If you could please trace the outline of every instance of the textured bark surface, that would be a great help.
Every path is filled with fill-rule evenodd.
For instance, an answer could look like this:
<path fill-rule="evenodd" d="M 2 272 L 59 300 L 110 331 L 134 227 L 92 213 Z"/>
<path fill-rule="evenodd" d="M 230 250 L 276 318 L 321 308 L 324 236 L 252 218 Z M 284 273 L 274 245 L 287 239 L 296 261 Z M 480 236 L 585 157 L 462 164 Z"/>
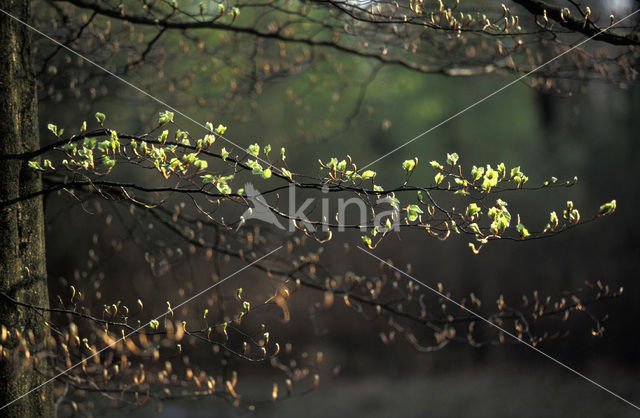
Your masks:
<path fill-rule="evenodd" d="M 28 28 L 0 12 L 0 154 L 17 154 L 39 148 L 36 91 L 31 45 L 31 34 Z M 49 306 L 46 276 L 43 210 L 41 198 L 28 200 L 0 209 L 0 289 L 21 302 L 41 306 Z M 1 342 L 3 355 L 0 361 L 0 408 L 46 380 L 42 373 L 50 374 L 45 358 L 38 358 L 38 372 L 31 367 L 37 356 L 29 337 L 33 333 L 34 344 L 41 347 L 47 339 L 44 317 L 29 309 L 15 307 L 4 298 L 0 298 L 0 324 L 10 330 L 10 336 Z M 0 158 L 0 201 L 16 198 L 41 189 L 40 175 L 27 167 L 27 161 L 15 160 L 4 160 Z M 0 416 L 23 417 L 53 416 L 53 404 L 51 384 L 0 410 Z M 0 8 L 27 22 L 29 15 L 30 1 L 18 0 L 0 0 Z M 26 360 L 17 365 L 12 360 L 16 352 L 20 353 L 19 358 Z M 26 338 L 27 348 L 19 348 L 21 338 Z M 16 338 L 16 331 L 20 331 L 20 338 Z M 31 349 L 28 356 L 25 351 Z"/>

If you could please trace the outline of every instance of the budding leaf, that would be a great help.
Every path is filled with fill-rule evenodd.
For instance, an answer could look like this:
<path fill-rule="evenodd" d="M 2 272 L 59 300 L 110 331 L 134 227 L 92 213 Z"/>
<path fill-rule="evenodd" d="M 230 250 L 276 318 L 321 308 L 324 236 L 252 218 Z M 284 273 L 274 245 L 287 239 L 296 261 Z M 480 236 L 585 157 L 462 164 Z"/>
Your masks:
<path fill-rule="evenodd" d="M 158 123 L 159 125 L 163 125 L 168 123 L 172 123 L 174 115 L 173 112 L 167 111 L 163 112 L 159 113 Z"/>
<path fill-rule="evenodd" d="M 367 170 L 363 172 L 362 175 L 361 174 L 363 180 L 366 180 L 375 177 L 376 173 L 374 171 L 370 170 Z"/>
<path fill-rule="evenodd" d="M 521 223 L 519 223 L 516 228 L 522 239 L 526 238 L 526 237 L 530 236 L 530 234 L 526 227 Z"/>
<path fill-rule="evenodd" d="M 417 163 L 417 158 L 413 160 L 405 160 L 402 165 L 403 169 L 408 172 L 409 172 L 413 171 Z"/>
<path fill-rule="evenodd" d="M 411 205 L 407 207 L 407 219 L 412 222 L 418 219 L 419 214 L 422 214 L 423 212 L 418 205 Z"/>
<path fill-rule="evenodd" d="M 250 154 L 257 157 L 260 152 L 260 146 L 257 144 L 253 144 L 249 146 L 248 151 Z"/>
<path fill-rule="evenodd" d="M 601 206 L 600 207 L 598 214 L 598 216 L 604 216 L 612 214 L 616 209 L 616 200 L 612 200 L 612 201 Z"/>
<path fill-rule="evenodd" d="M 475 203 L 472 203 L 467 207 L 466 212 L 466 216 L 470 217 L 474 216 L 480 212 L 481 210 L 479 206 Z"/>

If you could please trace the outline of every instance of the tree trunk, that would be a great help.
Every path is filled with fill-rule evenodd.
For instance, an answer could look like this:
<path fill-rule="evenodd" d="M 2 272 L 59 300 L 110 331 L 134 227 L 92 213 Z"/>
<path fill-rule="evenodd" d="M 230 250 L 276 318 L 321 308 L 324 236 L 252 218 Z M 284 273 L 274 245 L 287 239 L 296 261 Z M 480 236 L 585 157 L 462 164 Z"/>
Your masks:
<path fill-rule="evenodd" d="M 40 175 L 27 166 L 27 161 L 16 159 L 3 159 L 1 155 L 25 153 L 39 148 L 36 91 L 30 29 L 0 11 L 0 202 L 32 193 L 41 189 Z M 45 307 L 49 306 L 46 273 L 44 222 L 42 199 L 38 197 L 0 208 L 0 290 L 20 302 Z M 52 374 L 44 348 L 49 344 L 49 336 L 45 323 L 46 317 L 31 309 L 15 305 L 6 298 L 0 296 L 0 323 L 2 327 L 0 369 L 0 408 L 6 405 L 45 381 Z M 50 416 L 54 415 L 52 389 L 50 384 L 41 388 L 0 410 L 0 416 L 21 417 L 33 417 Z M 0 8 L 23 21 L 28 21 L 31 1 L 19 0 L 0 0 Z"/>

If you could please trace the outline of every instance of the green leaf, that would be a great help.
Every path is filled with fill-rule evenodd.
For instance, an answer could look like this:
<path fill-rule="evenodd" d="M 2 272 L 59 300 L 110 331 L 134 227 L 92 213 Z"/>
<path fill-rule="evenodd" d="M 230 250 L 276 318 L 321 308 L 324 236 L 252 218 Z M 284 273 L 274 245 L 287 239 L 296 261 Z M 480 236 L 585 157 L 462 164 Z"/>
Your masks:
<path fill-rule="evenodd" d="M 499 177 L 499 176 L 498 172 L 494 170 L 489 166 L 488 165 L 486 171 L 484 175 L 484 179 L 482 184 L 482 188 L 487 192 L 497 185 Z"/>
<path fill-rule="evenodd" d="M 471 217 L 472 217 L 481 212 L 481 208 L 475 203 L 470 203 L 466 210 L 466 216 Z"/>
<path fill-rule="evenodd" d="M 159 112 L 158 125 L 163 125 L 169 123 L 173 123 L 174 113 L 169 111 Z"/>
<path fill-rule="evenodd" d="M 371 170 L 365 170 L 361 175 L 363 180 L 366 180 L 372 178 L 376 176 L 376 172 L 375 172 Z"/>
<path fill-rule="evenodd" d="M 233 191 L 232 190 L 229 185 L 225 182 L 218 182 L 216 185 L 216 187 L 221 193 L 225 194 L 229 194 Z"/>
<path fill-rule="evenodd" d="M 200 171 L 205 169 L 209 166 L 208 165 L 207 161 L 199 159 L 196 159 L 195 163 L 194 161 L 194 166 Z"/>
<path fill-rule="evenodd" d="M 203 143 L 204 148 L 210 148 L 216 140 L 215 136 L 210 134 L 208 134 L 204 136 Z"/>
<path fill-rule="evenodd" d="M 456 184 L 457 184 L 464 187 L 468 187 L 469 185 L 468 181 L 465 179 L 461 179 L 463 178 L 456 177 L 454 180 Z"/>
<path fill-rule="evenodd" d="M 85 148 L 90 149 L 94 149 L 96 145 L 97 141 L 95 138 L 85 138 L 83 142 L 84 149 Z"/>
<path fill-rule="evenodd" d="M 115 166 L 116 162 L 115 160 L 106 155 L 103 155 L 102 158 L 102 164 L 107 167 L 109 168 L 113 168 Z"/>
<path fill-rule="evenodd" d="M 196 160 L 197 156 L 197 153 L 189 153 L 191 154 L 186 154 L 182 156 L 182 161 L 187 164 L 194 164 Z"/>
<path fill-rule="evenodd" d="M 98 122 L 101 126 L 106 119 L 106 118 L 105 114 L 98 112 L 95 115 L 95 117 Z"/>
<path fill-rule="evenodd" d="M 393 208 L 397 210 L 399 210 L 399 201 L 395 196 L 393 193 L 392 194 L 387 196 L 387 200 L 390 205 Z"/>
<path fill-rule="evenodd" d="M 203 183 L 207 184 L 208 183 L 213 183 L 215 180 L 215 176 L 209 174 L 201 176 Z M 177 159 L 176 160 L 177 162 Z M 179 162 L 178 163 L 179 165 Z"/>
<path fill-rule="evenodd" d="M 434 180 L 435 180 L 436 185 L 440 185 L 440 183 L 444 180 L 445 176 L 441 173 L 439 171 L 435 176 Z"/>
<path fill-rule="evenodd" d="M 221 136 L 222 134 L 223 136 L 227 129 L 227 127 L 222 125 L 223 124 L 219 124 L 217 128 L 216 129 L 216 133 Z"/>
<path fill-rule="evenodd" d="M 268 156 L 271 150 L 271 145 L 268 144 L 264 146 L 264 150 L 263 151 L 266 156 Z"/>
<path fill-rule="evenodd" d="M 530 234 L 526 227 L 521 223 L 518 223 L 517 227 L 516 225 L 516 228 L 522 239 L 526 238 L 531 235 Z"/>
<path fill-rule="evenodd" d="M 211 122 L 206 122 L 205 125 L 205 129 L 206 129 L 211 133 L 213 133 L 214 130 L 213 125 Z"/>
<path fill-rule="evenodd" d="M 286 168 L 282 168 L 281 170 L 284 176 L 290 179 L 290 180 L 294 180 L 292 178 L 292 173 L 288 170 Z"/>
<path fill-rule="evenodd" d="M 262 174 L 263 170 L 262 166 L 256 161 L 252 160 L 248 160 L 247 162 L 247 166 L 251 168 L 253 174 Z"/>
<path fill-rule="evenodd" d="M 434 168 L 439 170 L 443 170 L 444 167 L 436 161 L 434 160 L 430 162 L 430 165 Z"/>
<path fill-rule="evenodd" d="M 224 148 L 222 148 L 221 153 L 221 154 L 223 161 L 226 161 L 229 155 L 228 151 Z"/>
<path fill-rule="evenodd" d="M 49 130 L 56 136 L 58 136 L 58 129 L 56 125 L 52 124 L 48 124 L 47 126 L 48 130 Z"/>
<path fill-rule="evenodd" d="M 272 172 L 270 168 L 267 168 L 262 171 L 261 176 L 262 178 L 267 179 L 271 177 L 272 176 Z"/>
<path fill-rule="evenodd" d="M 458 154 L 457 153 L 453 153 L 451 154 L 447 153 L 447 161 L 451 166 L 455 166 L 459 158 Z"/>
<path fill-rule="evenodd" d="M 338 162 L 337 158 L 331 158 L 329 162 L 326 165 L 329 169 L 334 170 L 335 170 L 338 164 Z"/>
<path fill-rule="evenodd" d="M 106 140 L 105 140 L 98 143 L 97 146 L 100 151 L 105 152 L 110 148 L 110 141 Z"/>
<path fill-rule="evenodd" d="M 252 155 L 256 157 L 259 155 L 260 151 L 260 146 L 256 143 L 257 144 L 253 144 L 248 147 L 248 152 Z"/>
<path fill-rule="evenodd" d="M 520 170 L 520 166 L 517 166 L 510 171 L 510 179 L 514 179 L 516 177 L 520 177 L 524 175 L 524 173 Z"/>
<path fill-rule="evenodd" d="M 170 160 L 169 167 L 171 170 L 175 170 L 176 168 L 181 169 L 182 169 L 182 165 L 179 159 L 174 157 Z M 206 181 L 202 181 L 206 183 L 207 181 Z M 212 182 L 210 181 L 208 181 L 208 182 Z"/>
<path fill-rule="evenodd" d="M 478 180 L 483 176 L 484 172 L 484 167 L 477 167 L 474 165 L 471 171 L 471 175 L 474 182 Z"/>
<path fill-rule="evenodd" d="M 363 242 L 364 243 L 370 248 L 371 248 L 371 244 L 372 242 L 370 237 L 365 235 L 364 234 L 361 238 Z"/>
<path fill-rule="evenodd" d="M 403 169 L 408 172 L 409 172 L 413 171 L 417 163 L 417 158 L 413 159 L 415 160 L 405 160 L 402 165 Z"/>
<path fill-rule="evenodd" d="M 72 153 L 72 155 L 75 155 L 77 151 L 77 144 L 73 143 L 69 143 L 65 144 L 61 147 L 65 152 Z"/>
<path fill-rule="evenodd" d="M 407 207 L 407 216 L 408 220 L 412 222 L 418 219 L 419 215 L 423 213 L 423 212 L 418 205 L 411 205 Z"/>
<path fill-rule="evenodd" d="M 558 226 L 559 222 L 559 219 L 555 211 L 554 211 L 550 213 L 550 222 L 552 229 L 553 229 Z"/>

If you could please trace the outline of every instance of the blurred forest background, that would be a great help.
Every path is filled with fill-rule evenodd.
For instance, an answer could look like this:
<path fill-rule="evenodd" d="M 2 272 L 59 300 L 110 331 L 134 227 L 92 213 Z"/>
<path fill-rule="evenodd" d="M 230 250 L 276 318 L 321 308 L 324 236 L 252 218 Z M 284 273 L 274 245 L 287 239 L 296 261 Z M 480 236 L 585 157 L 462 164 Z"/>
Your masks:
<path fill-rule="evenodd" d="M 403 160 L 418 156 L 421 162 L 413 179 L 433 180 L 427 162 L 457 151 L 464 165 L 505 162 L 508 166 L 521 165 L 534 185 L 556 175 L 560 180 L 578 176 L 579 182 L 572 188 L 527 193 L 517 196 L 532 224 L 544 224 L 547 212 L 572 200 L 579 208 L 597 208 L 603 202 L 616 199 L 619 207 L 615 215 L 550 239 L 522 243 L 503 242 L 486 247 L 479 255 L 472 254 L 465 241 L 453 238 L 442 243 L 413 231 L 390 237 L 375 252 L 402 268 L 410 263 L 414 275 L 430 284 L 441 282 L 457 299 L 472 292 L 491 307 L 502 293 L 507 301 L 518 303 L 523 294 L 556 295 L 600 281 L 614 288 L 624 287 L 623 297 L 591 306 L 595 316 L 608 314 L 603 337 L 592 337 L 590 318 L 575 316 L 561 330 L 572 330 L 561 338 L 544 341 L 542 350 L 631 400 L 640 401 L 640 197 L 637 184 L 640 171 L 640 88 L 637 85 L 616 86 L 600 81 L 574 83 L 571 89 L 532 89 L 527 80 L 519 83 L 371 167 L 383 175 L 390 186 L 404 181 L 399 168 Z M 631 416 L 635 412 L 629 407 L 516 342 L 476 349 L 456 342 L 437 352 L 420 353 L 403 339 L 383 343 L 380 332 L 388 339 L 389 328 L 381 321 L 366 321 L 337 301 L 331 310 L 313 309 L 322 294 L 305 293 L 292 299 L 292 324 L 278 330 L 280 340 L 324 353 L 321 387 L 309 395 L 258 409 L 256 416 Z M 287 146 L 288 165 L 302 174 L 318 161 L 348 154 L 363 163 L 377 158 L 514 79 L 504 74 L 463 77 L 424 75 L 393 65 L 380 66 L 377 62 L 333 53 L 331 60 L 312 64 L 314 68 L 258 87 L 259 93 L 248 87 L 228 106 L 211 106 L 189 96 L 195 89 L 198 97 L 215 97 L 230 86 L 204 82 L 178 93 L 168 85 L 186 80 L 188 73 L 203 63 L 199 54 L 184 51 L 180 33 L 171 33 L 164 38 L 164 47 L 174 55 L 163 64 L 164 77 L 154 70 L 126 76 L 133 83 L 148 84 L 150 92 L 199 121 L 211 120 L 229 127 L 227 137 L 242 145 L 269 142 L 275 150 Z M 72 94 L 40 94 L 41 140 L 45 143 L 54 139 L 47 130 L 47 122 L 72 130 L 98 111 L 107 114 L 111 126 L 123 132 L 145 132 L 155 126 L 158 112 L 166 109 L 113 78 L 100 78 L 102 92 L 91 101 L 79 100 Z M 46 201 L 49 274 L 52 300 L 87 263 L 93 235 L 128 240 L 117 223 L 108 225 L 92 208 L 67 210 L 68 199 L 51 196 Z M 180 283 L 180 276 L 158 282 L 148 278 L 148 266 L 134 262 L 145 249 L 130 251 L 131 260 L 110 260 L 104 256 L 100 266 L 108 272 L 108 282 L 101 287 L 106 299 L 126 296 L 133 300 Z M 325 245 L 324 259 L 339 271 L 375 272 L 379 268 L 372 259 L 354 249 L 360 242 L 359 234 L 341 233 Z M 247 413 L 217 401 L 173 402 L 165 405 L 162 416 L 211 416 L 212 411 L 220 411 L 220 416 L 245 416 Z M 262 379 L 261 371 L 252 371 L 254 379 L 245 390 L 270 392 L 267 373 Z M 138 416 L 155 416 L 156 406 L 124 411 Z M 176 116 L 182 129 L 196 132 L 200 128 Z M 45 39 L 36 39 L 40 58 L 50 46 Z M 631 9 L 633 2 L 620 2 L 620 14 Z M 104 414 L 121 415 L 121 408 L 106 408 Z M 55 70 L 64 77 L 64 64 Z M 311 250 L 322 245 L 308 241 Z"/>

